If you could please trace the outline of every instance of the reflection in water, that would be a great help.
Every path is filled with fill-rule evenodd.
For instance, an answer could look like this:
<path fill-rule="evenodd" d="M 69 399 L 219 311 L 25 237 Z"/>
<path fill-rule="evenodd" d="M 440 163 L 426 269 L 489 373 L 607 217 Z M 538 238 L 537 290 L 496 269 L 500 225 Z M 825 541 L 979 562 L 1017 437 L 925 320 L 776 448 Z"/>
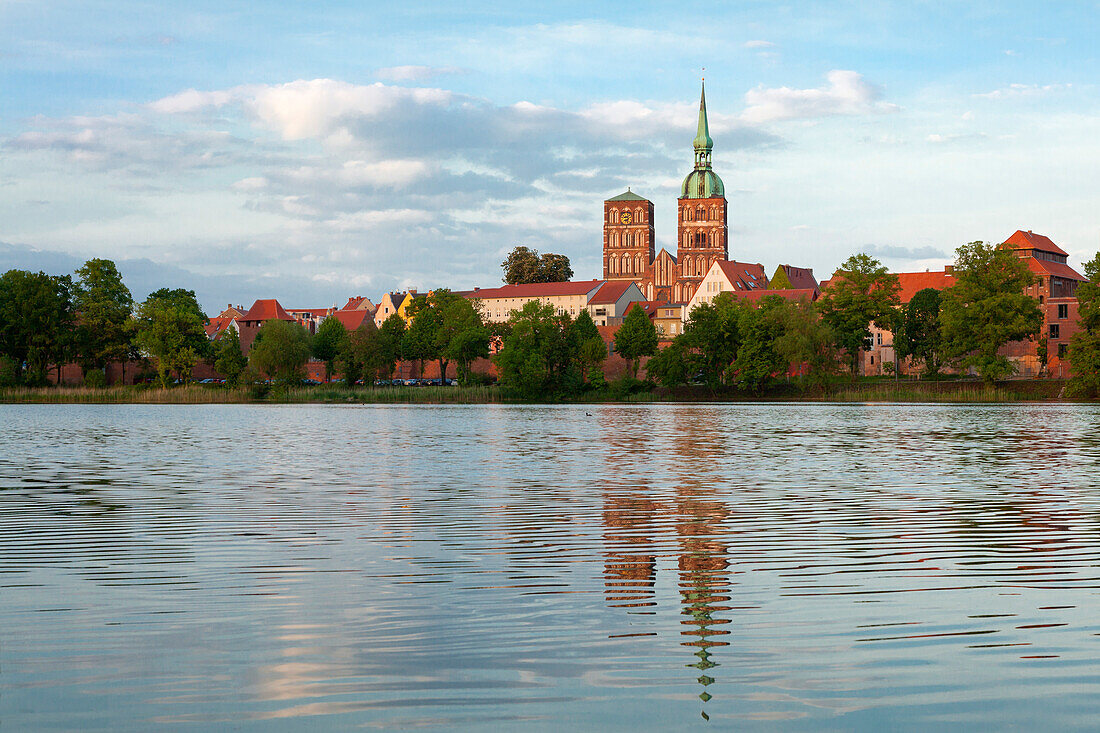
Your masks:
<path fill-rule="evenodd" d="M 14 729 L 144 730 L 167 722 L 218 728 L 263 720 L 287 730 L 354 727 L 669 729 L 705 718 L 718 727 L 868 730 L 1091 728 L 1100 708 L 1100 626 L 1093 611 L 1100 588 L 1100 500 L 1095 479 L 1100 453 L 1100 408 L 1087 405 L 768 405 L 611 406 L 541 407 L 0 406 L 0 721 Z"/>

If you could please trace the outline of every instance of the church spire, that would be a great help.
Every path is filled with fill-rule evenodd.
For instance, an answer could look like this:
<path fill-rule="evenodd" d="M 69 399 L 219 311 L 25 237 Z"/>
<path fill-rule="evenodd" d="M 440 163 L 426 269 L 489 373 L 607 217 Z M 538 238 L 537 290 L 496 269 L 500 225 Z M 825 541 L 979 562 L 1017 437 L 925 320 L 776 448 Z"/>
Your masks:
<path fill-rule="evenodd" d="M 698 120 L 697 134 L 693 142 L 695 153 L 695 167 L 709 169 L 711 153 L 713 142 L 709 134 L 709 128 L 706 111 L 705 92 L 705 81 L 701 85 L 701 93 Z"/>

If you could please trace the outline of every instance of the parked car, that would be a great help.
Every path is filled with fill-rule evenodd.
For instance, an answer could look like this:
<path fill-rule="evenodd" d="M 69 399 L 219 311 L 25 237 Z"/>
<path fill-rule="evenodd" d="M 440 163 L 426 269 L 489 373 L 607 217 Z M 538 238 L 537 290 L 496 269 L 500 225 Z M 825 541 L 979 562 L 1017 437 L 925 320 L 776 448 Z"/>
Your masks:
<path fill-rule="evenodd" d="M 316 386 L 321 384 L 321 382 L 317 380 L 310 378 L 306 378 L 301 381 L 302 385 L 312 386 Z"/>

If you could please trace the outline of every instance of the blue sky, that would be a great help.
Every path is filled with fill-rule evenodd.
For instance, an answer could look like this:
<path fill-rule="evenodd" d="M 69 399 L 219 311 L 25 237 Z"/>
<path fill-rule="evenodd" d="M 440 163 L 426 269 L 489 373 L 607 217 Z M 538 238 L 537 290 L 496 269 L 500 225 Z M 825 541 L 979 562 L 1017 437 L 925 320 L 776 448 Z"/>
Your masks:
<path fill-rule="evenodd" d="M 1067 249 L 1078 264 L 1100 247 L 1100 130 L 1097 92 L 1100 7 L 1096 2 L 1032 3 L 916 2 L 759 2 L 658 5 L 627 3 L 502 4 L 346 3 L 71 2 L 0 0 L 0 225 L 0 265 L 31 267 L 97 255 L 161 266 L 170 286 L 196 287 L 209 307 L 273 295 L 289 305 L 321 305 L 394 287 L 487 286 L 499 281 L 499 260 L 517 242 L 571 256 L 578 278 L 599 276 L 601 201 L 629 186 L 656 202 L 658 245 L 674 249 L 675 196 L 690 163 L 700 67 L 706 66 L 715 163 L 730 198 L 731 257 L 773 268 L 780 262 L 811 266 L 823 277 L 853 251 L 870 251 L 898 271 L 939 267 L 965 241 L 1003 239 L 1018 227 L 1043 232 Z"/>

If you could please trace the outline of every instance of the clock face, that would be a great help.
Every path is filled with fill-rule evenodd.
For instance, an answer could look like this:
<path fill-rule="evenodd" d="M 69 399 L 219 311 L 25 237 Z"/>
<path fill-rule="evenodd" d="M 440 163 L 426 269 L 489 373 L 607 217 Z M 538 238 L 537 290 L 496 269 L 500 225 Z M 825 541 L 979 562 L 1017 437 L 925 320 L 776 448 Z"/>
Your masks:
<path fill-rule="evenodd" d="M 624 224 L 629 224 L 633 221 L 630 212 L 623 212 L 620 217 L 620 221 Z"/>

